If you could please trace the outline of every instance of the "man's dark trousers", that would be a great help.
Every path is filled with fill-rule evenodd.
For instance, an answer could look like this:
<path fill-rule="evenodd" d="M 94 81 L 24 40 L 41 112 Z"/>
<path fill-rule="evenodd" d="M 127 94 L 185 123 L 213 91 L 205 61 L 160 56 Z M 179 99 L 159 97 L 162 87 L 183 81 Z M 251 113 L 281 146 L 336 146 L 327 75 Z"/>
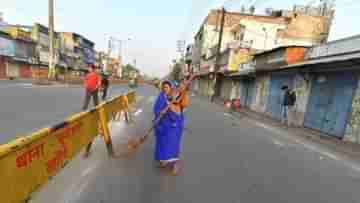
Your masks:
<path fill-rule="evenodd" d="M 84 104 L 82 109 L 85 111 L 87 109 L 90 102 L 91 97 L 93 98 L 94 106 L 97 106 L 99 102 L 97 101 L 99 101 L 98 96 L 98 90 L 94 90 L 92 91 L 86 90 L 85 99 Z M 87 157 L 89 155 L 92 144 L 92 142 L 91 142 L 87 145 L 85 155 Z"/>
<path fill-rule="evenodd" d="M 86 111 L 90 102 L 91 97 L 93 98 L 94 106 L 97 106 L 99 104 L 98 91 L 99 90 L 92 90 L 94 91 L 86 90 L 85 98 L 82 110 Z"/>

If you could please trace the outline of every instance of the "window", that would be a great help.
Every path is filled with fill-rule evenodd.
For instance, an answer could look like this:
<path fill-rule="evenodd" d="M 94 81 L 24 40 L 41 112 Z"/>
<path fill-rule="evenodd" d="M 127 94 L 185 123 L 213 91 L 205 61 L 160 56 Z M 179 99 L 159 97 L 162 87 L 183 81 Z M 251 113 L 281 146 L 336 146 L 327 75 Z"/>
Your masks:
<path fill-rule="evenodd" d="M 237 32 L 233 32 L 233 38 L 234 40 L 238 40 L 238 33 Z"/>
<path fill-rule="evenodd" d="M 245 34 L 246 26 L 242 25 L 240 27 L 240 31 L 239 40 L 242 41 L 244 40 L 245 36 Z"/>
<path fill-rule="evenodd" d="M 244 40 L 245 34 L 246 33 L 242 32 L 239 37 L 239 40 L 242 41 Z"/>
<path fill-rule="evenodd" d="M 276 38 L 282 38 L 285 32 L 285 29 L 281 28 L 279 28 L 277 29 Z"/>

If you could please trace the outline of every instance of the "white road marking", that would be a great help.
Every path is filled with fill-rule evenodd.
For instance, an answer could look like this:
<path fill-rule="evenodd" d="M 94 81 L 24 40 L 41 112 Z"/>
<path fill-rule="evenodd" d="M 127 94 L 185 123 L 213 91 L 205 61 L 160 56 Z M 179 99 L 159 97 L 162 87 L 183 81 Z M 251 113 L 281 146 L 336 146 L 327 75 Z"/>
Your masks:
<path fill-rule="evenodd" d="M 256 125 L 267 130 L 272 131 L 278 134 L 282 134 L 283 132 L 271 126 L 261 123 L 256 121 L 255 123 L 254 121 L 255 125 Z"/>
<path fill-rule="evenodd" d="M 0 89 L 10 88 L 11 87 L 15 87 L 17 85 L 2 85 L 1 84 Z"/>
<path fill-rule="evenodd" d="M 294 137 L 286 134 L 284 131 L 277 129 L 274 127 L 261 123 L 258 121 L 251 120 L 254 124 L 267 130 L 272 131 L 279 135 L 284 137 L 296 143 L 313 152 L 315 152 L 320 154 L 320 160 L 325 160 L 325 156 L 335 161 L 340 161 L 345 165 L 351 168 L 355 171 L 360 172 L 360 164 L 357 163 L 341 155 L 337 155 L 335 151 L 335 153 L 331 152 L 330 151 L 319 144 L 304 141 Z"/>
<path fill-rule="evenodd" d="M 138 109 L 134 114 L 134 116 L 136 116 L 140 115 L 143 111 L 142 109 Z"/>
<path fill-rule="evenodd" d="M 33 84 L 29 83 L 22 83 L 18 85 L 21 86 L 28 87 L 30 87 L 28 86 L 33 87 Z"/>
<path fill-rule="evenodd" d="M 30 87 L 34 86 L 30 83 L 14 83 L 16 84 L 11 84 L 1 85 L 0 88 L 1 89 L 9 88 L 14 87 Z"/>
<path fill-rule="evenodd" d="M 100 162 L 98 161 L 99 162 L 91 163 L 91 165 L 82 172 L 80 177 L 76 183 L 70 186 L 69 190 L 64 194 L 65 198 L 65 202 L 72 202 L 80 197 L 81 197 L 81 195 L 91 182 L 92 181 L 91 177 L 92 177 L 91 173 L 98 168 Z"/>
<path fill-rule="evenodd" d="M 336 155 L 335 154 L 324 151 L 325 152 L 322 152 L 320 153 L 332 159 L 336 160 L 340 160 L 340 158 Z"/>
<path fill-rule="evenodd" d="M 146 102 L 149 103 L 151 103 L 155 102 L 156 96 L 150 96 L 147 100 Z"/>
<path fill-rule="evenodd" d="M 31 83 L 22 83 L 18 84 L 14 85 L 14 86 L 26 88 L 55 88 L 64 87 L 68 87 L 68 85 L 63 84 L 47 85 L 34 85 Z"/>
<path fill-rule="evenodd" d="M 90 167 L 89 167 L 81 173 L 81 177 L 83 178 L 88 175 L 98 167 L 98 163 L 94 163 L 94 165 L 92 162 Z"/>
<path fill-rule="evenodd" d="M 239 118 L 230 113 L 224 113 L 224 116 L 227 117 L 232 118 L 230 119 L 235 120 L 239 119 Z"/>
<path fill-rule="evenodd" d="M 137 100 L 140 101 L 144 99 L 144 96 L 137 96 Z"/>
<path fill-rule="evenodd" d="M 273 139 L 275 140 L 273 140 L 274 145 L 281 147 L 284 147 L 286 144 L 278 140 Z"/>
<path fill-rule="evenodd" d="M 228 113 L 224 113 L 224 116 L 228 117 L 232 117 L 232 115 Z"/>

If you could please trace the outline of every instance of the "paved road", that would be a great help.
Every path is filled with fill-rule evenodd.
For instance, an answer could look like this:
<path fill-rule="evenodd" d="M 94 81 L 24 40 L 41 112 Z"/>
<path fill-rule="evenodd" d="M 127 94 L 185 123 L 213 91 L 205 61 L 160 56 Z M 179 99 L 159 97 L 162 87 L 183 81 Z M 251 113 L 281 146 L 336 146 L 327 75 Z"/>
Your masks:
<path fill-rule="evenodd" d="M 33 196 L 33 202 L 38 203 L 52 202 L 83 203 L 197 203 L 207 202 L 220 203 L 259 203 L 263 202 L 272 203 L 351 203 L 360 202 L 360 171 L 358 165 L 353 162 L 344 160 L 337 153 L 326 151 L 312 143 L 302 143 L 296 140 L 287 132 L 245 118 L 239 119 L 225 114 L 220 107 L 205 102 L 198 98 L 192 97 L 192 105 L 187 113 L 187 128 L 183 143 L 183 170 L 179 176 L 173 177 L 155 168 L 152 159 L 153 141 L 146 144 L 142 150 L 135 154 L 111 159 L 107 157 L 103 144 L 99 140 L 94 148 L 92 156 L 87 160 L 77 158 L 61 173 L 55 178 L 39 193 Z M 139 93 L 146 93 L 141 105 L 142 109 L 136 118 L 138 126 L 125 126 L 121 124 L 117 124 L 112 127 L 115 147 L 118 153 L 123 150 L 124 137 L 140 134 L 149 123 L 151 104 L 155 98 L 149 95 L 150 89 L 144 88 Z"/>
<path fill-rule="evenodd" d="M 0 144 L 6 143 L 18 136 L 23 136 L 45 126 L 48 126 L 62 120 L 73 113 L 80 111 L 83 100 L 83 89 L 79 87 L 63 87 L 59 86 L 49 87 L 36 87 L 32 86 L 30 81 L 8 81 L 0 80 Z M 128 89 L 125 87 L 115 86 L 109 91 L 113 94 L 118 94 Z"/>

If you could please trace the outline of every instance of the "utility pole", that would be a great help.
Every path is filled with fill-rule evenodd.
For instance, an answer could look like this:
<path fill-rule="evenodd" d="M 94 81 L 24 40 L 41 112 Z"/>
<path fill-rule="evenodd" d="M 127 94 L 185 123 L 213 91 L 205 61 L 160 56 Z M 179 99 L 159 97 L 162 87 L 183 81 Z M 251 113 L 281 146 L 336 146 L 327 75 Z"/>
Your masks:
<path fill-rule="evenodd" d="M 107 54 L 106 63 L 104 68 L 103 71 L 107 72 L 109 68 L 111 58 L 112 44 L 112 37 L 110 37 L 108 43 L 108 50 Z"/>
<path fill-rule="evenodd" d="M 121 40 L 111 36 L 109 40 L 108 51 L 108 56 L 110 57 L 111 52 L 112 50 L 115 46 L 115 42 L 119 44 L 119 51 L 118 56 L 120 69 L 122 69 L 122 60 L 123 62 L 122 50 L 123 42 L 133 40 L 130 38 L 125 39 L 127 40 L 122 40 L 121 38 Z M 107 65 L 109 65 L 109 60 L 106 61 Z"/>
<path fill-rule="evenodd" d="M 49 0 L 49 39 L 49 49 L 50 47 L 49 54 L 49 72 L 48 77 L 49 79 L 53 79 L 54 78 L 56 73 L 55 68 L 55 63 L 54 65 L 55 59 L 54 60 L 55 53 L 55 49 L 54 51 L 55 46 L 54 42 L 54 0 Z"/>
<path fill-rule="evenodd" d="M 184 56 L 185 42 L 186 44 L 185 40 L 178 40 L 177 43 L 177 51 L 180 55 L 182 61 L 184 58 Z"/>
<path fill-rule="evenodd" d="M 122 40 L 119 40 L 119 54 L 118 56 L 119 60 L 119 64 L 121 68 L 122 60 Z"/>
<path fill-rule="evenodd" d="M 216 53 L 216 57 L 214 74 L 212 94 L 211 93 L 210 98 L 211 102 L 214 102 L 216 92 L 217 88 L 217 72 L 218 72 L 220 68 L 220 64 L 221 50 L 221 46 L 223 37 L 223 33 L 224 29 L 225 19 L 226 11 L 224 7 L 222 7 L 221 12 L 221 19 L 220 30 L 218 40 L 217 48 Z"/>
<path fill-rule="evenodd" d="M 118 67 L 117 67 L 115 75 L 117 75 L 120 79 L 122 76 L 122 41 L 119 41 L 119 46 L 118 61 Z"/>
<path fill-rule="evenodd" d="M 184 41 L 186 40 L 178 40 L 177 43 L 177 51 L 180 55 L 180 61 L 179 63 L 181 67 L 181 72 L 183 72 L 183 71 L 186 67 L 185 58 L 184 51 L 186 42 Z M 180 75 L 178 79 L 180 79 L 181 76 Z"/>

